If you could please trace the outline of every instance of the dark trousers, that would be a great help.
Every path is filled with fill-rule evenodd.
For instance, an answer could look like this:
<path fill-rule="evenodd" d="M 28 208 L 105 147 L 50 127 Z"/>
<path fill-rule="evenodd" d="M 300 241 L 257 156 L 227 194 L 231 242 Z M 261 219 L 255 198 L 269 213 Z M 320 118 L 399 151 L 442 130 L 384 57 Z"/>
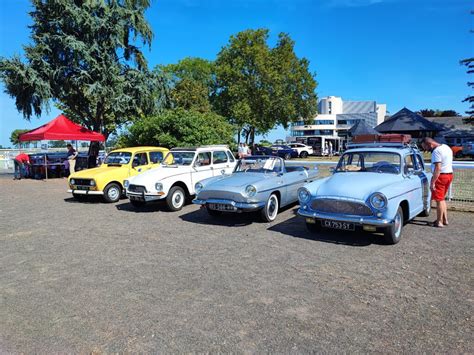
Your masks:
<path fill-rule="evenodd" d="M 16 160 L 14 160 L 14 177 L 18 179 L 20 179 L 26 177 L 26 173 L 25 164 Z"/>

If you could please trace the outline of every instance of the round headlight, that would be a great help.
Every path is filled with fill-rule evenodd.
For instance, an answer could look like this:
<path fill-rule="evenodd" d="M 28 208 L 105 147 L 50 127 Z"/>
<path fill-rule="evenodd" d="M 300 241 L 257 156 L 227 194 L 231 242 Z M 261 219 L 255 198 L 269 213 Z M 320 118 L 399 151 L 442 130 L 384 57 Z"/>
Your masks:
<path fill-rule="evenodd" d="M 161 192 L 163 189 L 163 184 L 159 182 L 158 181 L 155 185 L 155 189 L 159 192 Z"/>
<path fill-rule="evenodd" d="M 197 195 L 203 188 L 203 187 L 202 183 L 198 182 L 195 185 L 195 191 Z"/>
<path fill-rule="evenodd" d="M 256 195 L 257 191 L 256 187 L 252 185 L 248 185 L 245 189 L 245 193 L 248 197 L 252 197 Z"/>
<path fill-rule="evenodd" d="M 130 184 L 129 181 L 130 180 L 124 180 L 124 187 L 127 188 L 128 188 Z"/>
<path fill-rule="evenodd" d="M 70 182 L 73 186 L 75 184 L 75 180 L 73 179 L 71 179 Z"/>
<path fill-rule="evenodd" d="M 298 189 L 298 195 L 299 201 L 303 204 L 308 203 L 311 197 L 311 194 L 308 189 L 307 189 L 303 187 Z"/>
<path fill-rule="evenodd" d="M 94 180 L 91 180 L 90 182 L 90 186 L 95 186 L 96 185 Z"/>
<path fill-rule="evenodd" d="M 378 210 L 382 210 L 386 208 L 387 206 L 387 199 L 385 195 L 381 193 L 376 192 L 370 196 L 369 203 L 370 201 L 371 206 Z"/>

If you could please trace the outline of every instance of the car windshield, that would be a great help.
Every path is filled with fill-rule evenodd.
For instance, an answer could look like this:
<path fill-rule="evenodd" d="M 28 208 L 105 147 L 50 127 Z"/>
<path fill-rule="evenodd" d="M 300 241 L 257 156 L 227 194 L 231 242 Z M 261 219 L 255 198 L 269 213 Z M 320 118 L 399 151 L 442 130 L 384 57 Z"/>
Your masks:
<path fill-rule="evenodd" d="M 399 154 L 387 152 L 365 152 L 352 152 L 344 154 L 340 159 L 335 172 L 372 172 L 381 173 L 398 174 L 400 173 L 401 159 Z"/>
<path fill-rule="evenodd" d="M 249 157 L 241 159 L 236 167 L 235 172 L 238 173 L 244 173 L 249 172 L 256 173 L 281 172 L 281 159 L 274 157 Z"/>
<path fill-rule="evenodd" d="M 130 152 L 111 152 L 106 158 L 104 162 L 106 164 L 119 164 L 123 165 L 129 163 L 132 155 Z"/>
<path fill-rule="evenodd" d="M 162 165 L 180 165 L 184 166 L 187 165 L 191 165 L 192 162 L 195 155 L 195 152 L 194 152 L 173 151 L 168 153 L 162 163 Z"/>

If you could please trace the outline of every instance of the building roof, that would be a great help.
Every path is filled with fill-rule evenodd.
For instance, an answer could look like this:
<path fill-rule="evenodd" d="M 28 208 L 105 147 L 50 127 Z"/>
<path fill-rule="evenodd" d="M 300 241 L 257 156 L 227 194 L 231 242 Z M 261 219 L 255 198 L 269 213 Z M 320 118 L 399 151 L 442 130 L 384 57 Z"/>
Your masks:
<path fill-rule="evenodd" d="M 426 119 L 439 125 L 444 129 L 437 135 L 447 138 L 474 138 L 474 125 L 466 123 L 464 121 L 466 117 L 456 116 L 454 117 L 427 117 Z"/>
<path fill-rule="evenodd" d="M 348 131 L 351 136 L 361 135 L 372 134 L 378 134 L 378 132 L 373 128 L 368 125 L 365 120 L 358 120 Z"/>
<path fill-rule="evenodd" d="M 436 132 L 444 130 L 441 126 L 428 120 L 422 116 L 406 108 L 404 108 L 386 120 L 374 128 L 381 133 L 388 133 L 411 132 L 415 131 Z"/>

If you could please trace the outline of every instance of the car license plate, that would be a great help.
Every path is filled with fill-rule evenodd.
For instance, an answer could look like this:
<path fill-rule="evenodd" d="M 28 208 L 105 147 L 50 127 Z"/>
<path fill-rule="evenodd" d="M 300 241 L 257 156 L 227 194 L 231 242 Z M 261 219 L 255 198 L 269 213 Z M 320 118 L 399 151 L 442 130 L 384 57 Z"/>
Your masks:
<path fill-rule="evenodd" d="M 355 230 L 355 226 L 354 223 L 341 222 L 337 221 L 329 220 L 321 220 L 321 225 L 324 227 L 334 229 L 344 230 L 353 231 Z"/>
<path fill-rule="evenodd" d="M 130 200 L 137 201 L 145 201 L 143 197 L 139 196 L 134 196 L 133 195 L 129 196 L 130 198 Z"/>
<path fill-rule="evenodd" d="M 77 186 L 76 189 L 79 190 L 88 190 L 91 188 L 87 186 Z"/>
<path fill-rule="evenodd" d="M 227 204 L 214 203 L 210 203 L 208 207 L 212 210 L 225 211 L 235 211 L 236 209 L 233 205 Z"/>

